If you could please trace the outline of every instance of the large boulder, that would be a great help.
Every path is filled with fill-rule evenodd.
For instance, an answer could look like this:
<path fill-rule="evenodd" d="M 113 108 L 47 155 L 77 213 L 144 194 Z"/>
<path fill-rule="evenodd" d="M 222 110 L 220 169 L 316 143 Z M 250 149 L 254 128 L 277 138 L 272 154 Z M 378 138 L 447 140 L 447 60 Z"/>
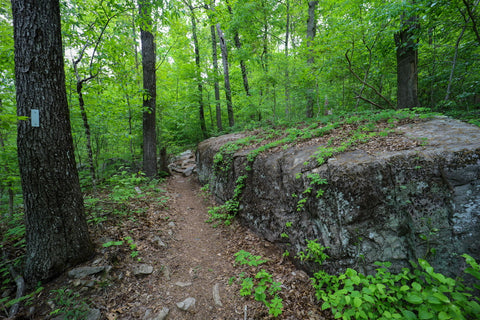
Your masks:
<path fill-rule="evenodd" d="M 312 157 L 322 144 L 305 143 L 258 155 L 247 172 L 247 156 L 252 148 L 234 152 L 228 172 L 219 172 L 213 169 L 214 156 L 223 144 L 242 138 L 247 134 L 232 134 L 206 140 L 199 144 L 197 152 L 197 169 L 200 181 L 209 184 L 213 193 L 220 202 L 225 202 L 233 196 L 236 181 L 239 176 L 247 174 L 246 185 L 241 195 L 238 218 L 258 234 L 288 250 L 293 255 L 306 248 L 306 240 L 316 239 L 325 247 L 330 258 L 323 265 L 330 272 L 344 271 L 348 267 L 369 273 L 375 268 L 374 261 L 391 261 L 395 269 L 408 266 L 411 259 L 427 258 L 436 270 L 451 276 L 459 274 L 465 266 L 461 254 L 466 253 L 480 261 L 480 128 L 452 119 L 439 117 L 423 122 L 415 122 L 397 127 L 392 145 L 398 138 L 405 147 L 391 148 L 387 142 L 384 149 L 359 146 L 354 150 L 335 155 L 319 166 L 312 165 Z M 312 174 L 327 181 L 324 185 L 312 183 Z M 303 264 L 310 271 L 315 271 L 316 266 Z M 323 195 L 316 195 L 319 189 L 324 190 Z M 311 192 L 304 192 L 311 187 Z"/>

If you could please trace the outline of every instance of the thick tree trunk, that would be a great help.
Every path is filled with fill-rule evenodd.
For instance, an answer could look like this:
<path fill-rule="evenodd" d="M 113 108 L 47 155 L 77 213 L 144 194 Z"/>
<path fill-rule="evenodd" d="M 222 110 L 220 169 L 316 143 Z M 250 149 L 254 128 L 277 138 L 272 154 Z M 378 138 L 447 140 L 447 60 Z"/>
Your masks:
<path fill-rule="evenodd" d="M 33 127 L 31 121 L 19 121 L 17 141 L 20 171 L 24 200 L 27 249 L 24 275 L 29 285 L 36 285 L 37 281 L 49 279 L 61 273 L 68 267 L 84 261 L 92 256 L 94 250 L 89 236 L 75 161 L 65 86 L 65 78 L 61 34 L 59 0 L 12 0 L 15 46 L 15 67 L 18 116 L 30 117 L 32 108 L 39 110 L 39 127 Z"/>
<path fill-rule="evenodd" d="M 157 174 L 157 158 L 156 115 L 156 76 L 155 61 L 156 61 L 154 37 L 152 33 L 151 3 L 147 0 L 138 0 L 140 16 L 143 22 L 140 24 L 141 36 L 142 66 L 143 68 L 143 87 L 144 91 L 143 98 L 143 168 L 147 177 L 155 177 Z"/>
<path fill-rule="evenodd" d="M 413 38 L 415 30 L 418 28 L 416 16 L 408 19 L 406 19 L 403 23 L 402 29 L 394 35 L 396 47 L 397 65 L 397 108 L 413 108 L 419 106 L 418 93 L 418 58 L 417 43 Z"/>
<path fill-rule="evenodd" d="M 225 91 L 227 103 L 227 109 L 229 124 L 230 128 L 234 126 L 234 117 L 232 100 L 230 83 L 229 72 L 228 57 L 228 53 L 225 38 L 222 30 L 221 29 L 220 24 L 217 24 L 216 27 L 219 38 L 222 56 L 222 60 L 224 73 L 224 81 Z"/>
<path fill-rule="evenodd" d="M 315 37 L 316 33 L 316 20 L 315 9 L 319 1 L 309 1 L 308 6 L 307 34 L 307 47 L 310 48 L 309 51 L 307 62 L 308 67 L 311 68 L 314 63 L 314 55 L 311 49 L 312 43 Z M 315 88 L 314 81 L 308 81 L 309 83 L 307 89 L 307 93 L 306 118 L 312 118 L 314 113 L 313 111 L 315 102 Z"/>

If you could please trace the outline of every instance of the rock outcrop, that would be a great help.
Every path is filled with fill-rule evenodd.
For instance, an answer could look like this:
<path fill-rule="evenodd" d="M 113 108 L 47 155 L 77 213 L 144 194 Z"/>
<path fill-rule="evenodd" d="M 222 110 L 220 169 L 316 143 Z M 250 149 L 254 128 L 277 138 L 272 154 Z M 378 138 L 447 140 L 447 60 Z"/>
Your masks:
<path fill-rule="evenodd" d="M 232 134 L 209 139 L 199 144 L 197 152 L 197 171 L 201 182 L 210 184 L 211 191 L 221 203 L 233 197 L 236 179 L 242 175 L 247 175 L 241 196 L 238 218 L 258 234 L 286 249 L 293 255 L 306 248 L 306 240 L 316 239 L 325 247 L 330 258 L 323 265 L 330 272 L 344 271 L 348 267 L 369 273 L 373 270 L 375 261 L 390 261 L 396 269 L 410 265 L 408 261 L 426 257 L 437 271 L 452 276 L 460 274 L 464 267 L 464 260 L 459 255 L 466 253 L 480 261 L 480 128 L 455 120 L 439 117 L 431 120 L 404 125 L 397 128 L 398 139 L 418 142 L 403 150 L 362 150 L 362 147 L 335 155 L 319 166 L 305 165 L 321 145 L 303 144 L 258 155 L 250 166 L 251 170 L 245 170 L 250 149 L 246 148 L 233 154 L 229 171 L 221 173 L 213 171 L 214 156 L 225 143 L 242 138 L 246 134 Z M 324 185 L 312 183 L 312 174 L 327 181 Z M 304 264 L 309 271 L 315 271 L 316 266 Z"/>

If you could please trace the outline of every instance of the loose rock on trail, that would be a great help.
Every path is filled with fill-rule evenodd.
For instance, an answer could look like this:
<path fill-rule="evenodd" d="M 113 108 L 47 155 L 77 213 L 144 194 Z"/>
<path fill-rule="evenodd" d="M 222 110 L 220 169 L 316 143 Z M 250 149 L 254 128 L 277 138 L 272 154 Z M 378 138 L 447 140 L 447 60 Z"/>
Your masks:
<path fill-rule="evenodd" d="M 164 190 L 160 198 L 167 201 L 159 201 L 158 195 L 149 197 L 135 203 L 135 214 L 94 230 L 98 251 L 97 256 L 91 261 L 79 267 L 91 267 L 99 273 L 83 274 L 76 278 L 65 275 L 46 285 L 36 304 L 33 319 L 54 319 L 49 313 L 59 307 L 55 301 L 52 289 L 67 288 L 80 295 L 75 299 L 87 302 L 91 310 L 99 310 L 101 315 L 98 319 L 118 320 L 135 319 L 152 320 L 171 319 L 273 319 L 263 303 L 254 300 L 253 296 L 242 297 L 239 293 L 242 283 L 236 279 L 243 272 L 245 277 L 254 277 L 257 272 L 264 269 L 273 276 L 273 280 L 281 283 L 280 297 L 283 301 L 283 312 L 277 319 L 325 319 L 315 298 L 308 274 L 295 268 L 289 260 L 282 257 L 282 252 L 267 241 L 261 239 L 236 222 L 229 226 L 220 225 L 216 227 L 206 221 L 209 217 L 207 208 L 214 205 L 209 195 L 202 191 L 195 175 L 187 176 L 174 174 L 161 186 Z M 235 265 L 234 253 L 244 250 L 269 261 L 257 267 Z M 123 240 L 125 244 L 103 248 L 101 244 Z"/>

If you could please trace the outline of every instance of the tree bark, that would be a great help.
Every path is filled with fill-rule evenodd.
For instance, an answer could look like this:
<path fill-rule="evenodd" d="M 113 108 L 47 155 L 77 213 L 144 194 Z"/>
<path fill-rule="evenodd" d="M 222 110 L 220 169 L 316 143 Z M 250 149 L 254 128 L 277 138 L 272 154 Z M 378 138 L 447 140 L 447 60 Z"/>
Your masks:
<path fill-rule="evenodd" d="M 24 200 L 27 251 L 24 275 L 28 284 L 36 285 L 38 281 L 47 280 L 63 272 L 66 268 L 89 259 L 95 253 L 89 236 L 74 154 L 66 92 L 60 20 L 59 0 L 12 0 L 12 5 L 15 47 L 15 71 L 16 81 L 17 115 L 30 117 L 32 108 L 39 110 L 39 127 L 33 127 L 30 121 L 20 121 L 18 125 L 18 136 L 17 140 L 19 164 Z"/>
<path fill-rule="evenodd" d="M 224 35 L 219 23 L 216 27 L 219 38 L 222 56 L 222 60 L 224 73 L 224 80 L 225 92 L 227 103 L 227 109 L 229 124 L 230 128 L 234 126 L 234 117 L 232 100 L 230 83 L 229 72 L 228 57 L 228 53 Z"/>
<path fill-rule="evenodd" d="M 307 46 L 309 50 L 307 62 L 308 68 L 312 67 L 314 63 L 314 55 L 311 48 L 314 39 L 316 34 L 316 20 L 315 9 L 319 1 L 309 1 L 308 6 L 307 34 Z M 315 87 L 313 81 L 308 81 L 309 83 L 307 89 L 307 93 L 306 118 L 312 118 L 314 113 L 313 111 L 315 102 Z"/>
<path fill-rule="evenodd" d="M 394 38 L 397 49 L 396 48 L 397 68 L 397 108 L 413 108 L 419 106 L 418 93 L 418 59 L 417 42 L 414 38 L 415 31 L 419 28 L 418 26 L 416 17 L 411 17 L 402 21 L 402 29 L 394 35 Z"/>
<path fill-rule="evenodd" d="M 220 91 L 218 77 L 218 65 L 217 44 L 217 40 L 216 36 L 215 25 L 213 21 L 211 16 L 208 16 L 211 24 L 210 29 L 211 34 L 212 50 L 212 57 L 214 77 L 214 90 L 216 106 L 216 124 L 219 131 L 223 131 L 220 98 Z M 214 9 L 214 0 L 210 7 L 205 3 L 205 6 L 206 9 L 213 13 Z"/>
<path fill-rule="evenodd" d="M 214 70 L 214 90 L 216 105 L 216 124 L 219 131 L 223 131 L 222 118 L 221 110 L 220 95 L 220 90 L 218 78 L 218 65 L 217 46 L 216 41 L 217 43 L 216 35 L 215 26 L 211 24 L 210 30 L 211 28 L 212 50 L 212 58 Z"/>
<path fill-rule="evenodd" d="M 289 44 L 290 28 L 290 4 L 289 0 L 286 0 L 286 18 L 285 45 L 285 113 L 288 117 L 290 113 L 290 99 L 289 66 L 289 47 L 288 42 Z"/>
<path fill-rule="evenodd" d="M 194 13 L 194 9 L 191 4 L 184 1 L 185 4 L 189 7 L 191 16 L 192 30 L 192 34 L 194 45 L 194 51 L 196 67 L 195 74 L 197 83 L 198 95 L 198 103 L 199 117 L 202 134 L 204 138 L 208 137 L 206 126 L 204 111 L 203 94 L 203 86 L 200 71 L 201 70 L 200 59 L 199 45 L 198 41 L 197 32 L 196 19 Z"/>
<path fill-rule="evenodd" d="M 154 37 L 152 32 L 151 3 L 149 0 L 138 0 L 139 11 L 142 23 L 140 23 L 141 39 L 142 62 L 143 72 L 143 88 L 144 92 L 143 97 L 143 168 L 147 177 L 155 177 L 157 174 L 157 158 L 156 115 L 156 76 L 155 61 L 156 61 Z"/>
<path fill-rule="evenodd" d="M 461 40 L 467 27 L 467 22 L 469 21 L 466 21 L 465 25 L 464 25 L 458 38 L 455 45 L 455 49 L 454 56 L 452 61 L 452 65 L 451 69 L 448 83 L 444 100 L 445 103 L 449 101 L 451 92 L 451 88 L 457 60 L 458 56 L 458 52 Z"/>
<path fill-rule="evenodd" d="M 478 43 L 480 44 L 480 34 L 477 27 L 477 18 L 479 18 L 474 15 L 474 11 L 478 5 L 479 1 L 477 0 L 475 0 L 473 4 L 470 4 L 467 0 L 463 0 L 463 2 L 467 10 L 467 12 L 468 16 L 472 23 L 472 28 L 476 37 Z"/>
<path fill-rule="evenodd" d="M 247 98 L 251 96 L 248 78 L 248 74 L 246 65 L 245 61 L 242 57 L 240 60 L 240 65 L 243 83 L 244 89 L 247 96 Z M 242 46 L 237 28 L 234 31 L 234 40 L 235 46 L 240 53 Z M 226 1 L 228 10 L 230 15 L 233 16 L 233 11 L 229 2 L 230 1 Z"/>

